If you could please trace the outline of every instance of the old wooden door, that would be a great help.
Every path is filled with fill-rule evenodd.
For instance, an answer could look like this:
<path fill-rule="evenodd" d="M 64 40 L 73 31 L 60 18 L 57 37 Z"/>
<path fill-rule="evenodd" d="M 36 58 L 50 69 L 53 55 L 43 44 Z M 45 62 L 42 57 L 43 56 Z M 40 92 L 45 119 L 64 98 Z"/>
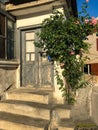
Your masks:
<path fill-rule="evenodd" d="M 53 65 L 47 60 L 47 56 L 44 55 L 44 57 L 40 52 L 41 50 L 39 48 L 35 47 L 34 42 L 36 40 L 38 40 L 36 33 L 37 31 L 38 33 L 39 29 L 33 29 L 31 30 L 26 30 L 22 31 L 22 35 L 21 52 L 21 84 L 22 86 L 31 85 L 35 87 L 42 86 L 53 86 Z"/>

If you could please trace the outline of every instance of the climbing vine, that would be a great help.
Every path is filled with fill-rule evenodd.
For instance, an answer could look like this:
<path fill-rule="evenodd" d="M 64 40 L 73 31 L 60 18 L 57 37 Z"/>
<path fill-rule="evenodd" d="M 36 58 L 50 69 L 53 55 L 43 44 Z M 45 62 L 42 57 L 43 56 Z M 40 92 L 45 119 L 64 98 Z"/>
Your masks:
<path fill-rule="evenodd" d="M 56 72 L 57 83 L 60 84 L 59 90 L 60 89 L 61 90 L 63 95 L 68 102 L 68 104 L 73 103 L 75 100 L 75 93 L 77 89 L 82 88 L 88 85 L 88 82 L 84 81 L 82 77 L 83 75 L 83 68 L 84 64 L 88 57 L 86 55 L 84 58 L 84 54 L 88 52 L 90 46 L 91 45 L 84 41 L 86 40 L 88 35 L 92 33 L 98 25 L 96 19 L 90 17 L 86 10 L 88 6 L 88 2 L 84 2 L 82 7 L 82 11 L 80 13 L 78 18 L 71 16 L 67 19 L 66 19 L 65 15 L 60 12 L 56 10 L 53 10 L 53 14 L 48 18 L 43 21 L 42 24 L 41 32 L 38 34 L 39 38 L 39 41 L 34 43 L 36 46 L 43 49 L 46 53 L 48 58 L 49 58 L 50 62 L 56 61 L 60 66 L 62 70 L 62 72 L 63 80 L 61 77 L 59 73 L 58 69 L 54 68 L 56 69 L 55 73 Z"/>

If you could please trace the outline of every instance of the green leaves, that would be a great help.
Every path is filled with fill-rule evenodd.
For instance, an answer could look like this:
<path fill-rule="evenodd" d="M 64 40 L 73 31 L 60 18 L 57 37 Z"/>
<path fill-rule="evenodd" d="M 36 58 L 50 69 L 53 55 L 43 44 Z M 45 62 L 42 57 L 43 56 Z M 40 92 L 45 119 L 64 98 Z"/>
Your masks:
<path fill-rule="evenodd" d="M 62 75 L 64 79 L 63 80 L 56 69 L 56 74 L 57 84 L 61 85 L 59 89 L 63 92 L 63 96 L 65 96 L 68 103 L 74 102 L 74 93 L 77 89 L 82 88 L 85 84 L 85 86 L 88 85 L 87 82 L 81 82 L 83 73 L 83 64 L 87 57 L 85 57 L 84 59 L 83 54 L 88 52 L 89 46 L 89 44 L 83 41 L 88 38 L 87 37 L 92 31 L 93 27 L 91 24 L 87 23 L 85 23 L 85 18 L 90 18 L 87 12 L 86 11 L 87 5 L 84 3 L 83 2 L 82 10 L 81 14 L 84 13 L 86 14 L 83 16 L 80 15 L 79 18 L 70 17 L 67 19 L 65 19 L 65 17 L 61 12 L 57 11 L 53 11 L 53 15 L 43 21 L 41 31 L 38 35 L 40 40 L 36 43 L 35 44 L 37 47 L 42 48 L 46 51 L 47 55 L 49 55 L 53 60 L 58 61 L 60 61 L 58 62 L 64 65 L 62 66 L 61 67 L 62 71 Z"/>

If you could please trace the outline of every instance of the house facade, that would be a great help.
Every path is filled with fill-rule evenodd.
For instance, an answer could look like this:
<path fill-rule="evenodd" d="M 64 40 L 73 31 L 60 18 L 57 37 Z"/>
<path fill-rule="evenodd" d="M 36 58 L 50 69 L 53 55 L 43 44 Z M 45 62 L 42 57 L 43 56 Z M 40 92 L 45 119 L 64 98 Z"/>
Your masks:
<path fill-rule="evenodd" d="M 7 77 L 12 77 L 8 84 L 7 83 L 5 88 L 4 89 L 5 84 L 1 82 L 1 89 L 3 92 L 2 88 L 5 90 L 7 88 L 11 85 L 16 87 L 23 86 L 44 87 L 50 87 L 54 88 L 55 84 L 54 73 L 53 65 L 49 62 L 47 57 L 41 55 L 40 49 L 36 48 L 33 43 L 38 40 L 36 33 L 40 31 L 42 21 L 46 18 L 47 18 L 52 14 L 52 10 L 53 8 L 57 9 L 62 12 L 64 12 L 64 10 L 68 10 L 71 6 L 71 10 L 69 13 L 67 17 L 68 17 L 72 14 L 76 16 L 77 15 L 76 8 L 76 1 L 72 2 L 70 1 L 60 0 L 48 0 L 50 1 L 40 0 L 36 1 L 36 0 L 23 1 L 19 2 L 14 0 L 11 0 L 7 1 L 1 1 L 0 5 L 1 5 L 0 13 L 1 17 L 0 26 L 0 31 L 2 31 L 0 35 L 1 43 L 2 41 L 1 50 L 1 63 L 3 67 L 5 66 L 5 68 L 2 69 L 8 72 L 10 69 L 11 73 L 11 76 L 9 72 Z M 1 77 L 6 80 L 7 78 L 6 78 Z M 6 70 L 8 66 L 8 71 Z M 5 5 L 2 3 L 5 2 Z"/>
<path fill-rule="evenodd" d="M 98 35 L 97 37 L 96 33 L 94 33 L 90 35 L 89 34 L 87 42 L 90 43 L 90 47 L 88 55 L 86 55 L 90 58 L 86 61 L 86 64 L 84 68 L 84 71 L 86 75 L 87 76 L 92 78 L 92 83 L 93 81 L 94 85 L 98 86 Z"/>
<path fill-rule="evenodd" d="M 16 59 L 15 61 L 15 53 L 14 46 L 15 48 L 14 43 L 15 39 L 14 38 L 14 34 L 15 30 L 14 32 L 15 27 L 14 29 L 15 18 L 6 11 L 5 6 L 1 1 L 0 4 L 0 42 L 1 46 L 0 53 L 0 78 L 1 76 L 0 85 L 0 93 L 1 93 L 7 89 L 10 85 L 15 84 L 16 84 L 17 72 L 18 67 L 19 65 L 19 61 L 18 63 Z"/>
<path fill-rule="evenodd" d="M 76 0 L 23 0 L 19 1 L 15 0 L 1 0 L 0 5 L 0 46 L 1 44 L 0 51 L 0 87 L 1 99 L 2 97 L 2 93 L 10 89 L 20 88 L 21 87 L 33 87 L 38 89 L 42 87 L 43 88 L 50 88 L 54 90 L 53 95 L 55 99 L 56 102 L 61 104 L 65 102 L 64 101 L 62 97 L 62 93 L 60 91 L 55 78 L 55 73 L 53 64 L 51 64 L 48 60 L 48 59 L 44 54 L 39 48 L 35 47 L 33 43 L 38 40 L 36 33 L 40 31 L 42 21 L 46 18 L 47 18 L 52 14 L 52 10 L 53 8 L 57 9 L 62 12 L 66 11 L 64 10 L 69 10 L 69 12 L 66 17 L 66 18 L 71 16 L 70 15 L 78 16 L 77 15 Z M 88 87 L 82 89 L 77 92 L 76 97 L 77 101 L 73 107 L 71 111 L 71 117 L 75 120 L 86 120 L 92 117 L 93 117 L 94 121 L 98 124 L 98 116 L 96 116 L 97 111 L 98 112 L 96 104 L 97 100 L 97 96 L 96 95 L 97 91 L 97 87 L 92 88 Z M 90 65 L 90 60 L 87 64 L 87 67 L 89 63 Z M 93 77 L 96 78 L 96 76 Z M 97 57 L 97 52 L 96 55 Z"/>

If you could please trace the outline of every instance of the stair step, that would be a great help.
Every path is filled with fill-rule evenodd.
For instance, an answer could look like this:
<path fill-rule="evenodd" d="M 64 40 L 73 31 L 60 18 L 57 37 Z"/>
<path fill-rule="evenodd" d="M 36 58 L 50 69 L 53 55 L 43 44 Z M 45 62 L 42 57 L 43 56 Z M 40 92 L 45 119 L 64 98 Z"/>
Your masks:
<path fill-rule="evenodd" d="M 58 130 L 74 130 L 74 128 L 72 127 L 73 128 L 64 126 L 59 126 Z"/>
<path fill-rule="evenodd" d="M 32 93 L 45 94 L 49 94 L 53 92 L 55 90 L 52 88 L 45 88 L 41 87 L 43 88 L 39 88 L 27 87 L 22 87 L 8 91 L 11 92 L 15 92 L 19 93 L 17 92 L 21 93 L 19 92 L 28 93 Z"/>
<path fill-rule="evenodd" d="M 43 91 L 35 91 L 31 89 L 31 92 L 30 90 L 26 91 L 28 90 L 24 91 L 18 90 L 19 91 L 14 91 L 6 93 L 6 99 L 15 100 L 29 101 L 34 102 L 46 104 L 49 104 L 49 93 L 47 93 Z"/>
<path fill-rule="evenodd" d="M 60 105 L 56 105 L 54 108 L 54 111 L 57 115 L 59 119 L 66 118 L 66 119 L 70 119 L 71 109 L 70 111 L 71 107 L 72 106 L 68 106 L 63 104 L 58 104 Z"/>
<path fill-rule="evenodd" d="M 75 130 L 76 129 L 83 130 L 86 129 L 84 130 L 88 129 L 86 130 L 90 129 L 88 130 L 93 129 L 97 130 L 98 128 L 98 127 L 94 122 L 92 119 L 83 120 L 79 120 L 75 121 L 74 120 L 70 118 L 71 119 L 61 119 L 60 123 L 59 124 L 58 130 Z M 77 126 L 78 126 L 78 127 L 77 128 Z M 91 126 L 91 127 L 90 128 L 90 126 Z"/>
<path fill-rule="evenodd" d="M 61 122 L 59 124 L 58 130 L 74 130 L 75 126 L 75 124 L 74 124 L 72 119 L 61 119 Z"/>
<path fill-rule="evenodd" d="M 6 93 L 6 100 L 0 102 L 0 129 L 7 130 L 14 130 L 12 129 L 19 130 L 48 130 L 49 123 L 51 123 L 51 119 L 53 119 L 57 121 L 59 126 L 58 125 L 58 130 L 74 130 L 74 128 L 70 123 L 71 121 L 68 122 L 69 119 L 70 121 L 70 112 L 71 106 L 67 106 L 63 104 L 54 104 L 53 101 L 53 90 L 49 88 L 49 90 L 45 89 L 24 88 L 19 88 L 19 89 L 12 90 Z M 62 119 L 66 119 L 68 121 L 66 121 Z"/>
<path fill-rule="evenodd" d="M 0 128 L 2 129 L 11 130 L 15 129 L 16 130 L 48 130 L 48 127 L 49 121 L 47 120 L 40 119 L 28 117 L 29 116 L 24 116 L 16 114 L 13 114 L 5 112 L 0 112 Z"/>
<path fill-rule="evenodd" d="M 7 100 L 3 102 L 0 102 L 0 111 L 10 112 L 11 113 L 23 115 L 33 117 L 45 119 L 49 120 L 50 118 L 50 111 L 52 107 L 51 105 L 46 104 L 42 104 L 31 102 L 14 100 Z"/>

